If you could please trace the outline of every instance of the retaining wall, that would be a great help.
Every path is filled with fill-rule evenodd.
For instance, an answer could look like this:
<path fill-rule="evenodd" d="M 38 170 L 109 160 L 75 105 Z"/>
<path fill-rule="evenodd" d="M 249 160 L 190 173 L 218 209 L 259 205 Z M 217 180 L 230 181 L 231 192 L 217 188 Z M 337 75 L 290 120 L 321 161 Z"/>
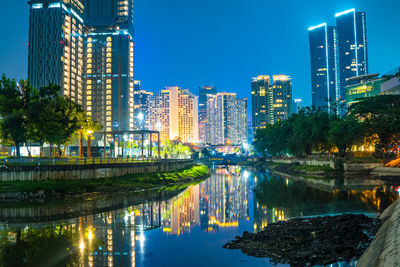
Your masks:
<path fill-rule="evenodd" d="M 386 209 L 382 214 L 380 218 L 383 222 L 383 224 L 380 228 L 376 236 L 370 246 L 362 256 L 357 263 L 357 267 L 389 267 L 400 266 L 400 219 L 400 201 L 398 200 Z"/>
<path fill-rule="evenodd" d="M 157 162 L 122 163 L 85 165 L 66 165 L 44 166 L 9 166 L 0 168 L 0 182 L 15 181 L 34 181 L 51 180 L 94 179 L 118 177 L 131 174 L 175 171 L 186 167 L 194 162 L 191 160 L 165 160 Z"/>

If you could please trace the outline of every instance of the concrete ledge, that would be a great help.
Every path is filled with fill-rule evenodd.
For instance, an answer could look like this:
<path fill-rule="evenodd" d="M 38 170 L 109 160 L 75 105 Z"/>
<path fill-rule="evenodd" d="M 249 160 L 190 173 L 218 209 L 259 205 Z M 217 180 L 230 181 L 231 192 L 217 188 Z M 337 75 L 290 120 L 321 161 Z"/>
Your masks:
<path fill-rule="evenodd" d="M 399 176 L 400 178 L 400 168 L 382 167 L 377 167 L 372 170 L 371 174 L 375 176 Z"/>
<path fill-rule="evenodd" d="M 380 217 L 384 223 L 380 228 L 376 236 L 370 246 L 362 256 L 359 260 L 357 264 L 358 267 L 387 267 L 400 266 L 400 199 L 386 209 Z"/>
<path fill-rule="evenodd" d="M 158 162 L 126 163 L 101 164 L 87 165 L 82 165 L 38 166 L 11 166 L 8 168 L 1 168 L 0 173 L 0 182 L 21 181 L 35 181 L 50 180 L 95 179 L 119 177 L 130 174 L 146 173 L 176 171 L 183 168 L 193 163 L 193 160 L 165 160 Z"/>

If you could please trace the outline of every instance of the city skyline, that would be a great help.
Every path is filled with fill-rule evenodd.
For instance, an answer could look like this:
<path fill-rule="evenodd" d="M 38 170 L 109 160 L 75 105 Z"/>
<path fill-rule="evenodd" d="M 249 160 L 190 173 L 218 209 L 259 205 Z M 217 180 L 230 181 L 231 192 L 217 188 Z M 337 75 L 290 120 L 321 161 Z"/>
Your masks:
<path fill-rule="evenodd" d="M 310 91 L 311 85 L 309 69 L 304 64 L 310 65 L 309 60 L 307 28 L 325 21 L 329 24 L 333 25 L 335 21 L 334 14 L 353 7 L 366 12 L 368 17 L 369 67 L 371 73 L 379 72 L 383 73 L 395 67 L 400 57 L 399 52 L 395 48 L 397 35 L 392 34 L 395 23 L 391 23 L 395 18 L 394 8 L 400 4 L 394 1 L 386 1 L 386 3 L 363 3 L 359 1 L 355 1 L 350 4 L 342 1 L 322 5 L 312 1 L 308 10 L 299 17 L 299 14 L 293 17 L 294 24 L 284 23 L 279 28 L 285 32 L 288 37 L 279 38 L 270 45 L 261 45 L 249 43 L 243 38 L 262 29 L 263 24 L 253 20 L 259 18 L 260 14 L 256 13 L 254 19 L 243 20 L 246 16 L 240 18 L 235 24 L 242 23 L 239 36 L 232 40 L 244 45 L 236 60 L 239 64 L 232 64 L 232 56 L 236 53 L 233 46 L 220 39 L 232 31 L 234 25 L 226 25 L 231 22 L 239 7 L 244 8 L 244 15 L 250 13 L 249 9 L 258 3 L 262 8 L 264 4 L 252 1 L 245 5 L 239 5 L 235 0 L 226 15 L 227 21 L 214 29 L 210 29 L 208 23 L 202 23 L 193 29 L 193 33 L 200 33 L 204 30 L 209 30 L 212 37 L 216 42 L 210 53 L 215 57 L 216 64 L 210 65 L 209 56 L 205 56 L 199 49 L 200 45 L 205 51 L 210 50 L 210 46 L 202 41 L 197 44 L 192 42 L 198 41 L 197 36 L 186 35 L 181 44 L 174 48 L 169 40 L 160 48 L 157 41 L 166 33 L 157 32 L 165 27 L 157 28 L 165 16 L 161 14 L 157 7 L 161 8 L 165 4 L 155 1 L 155 14 L 150 17 L 148 12 L 151 7 L 146 3 L 137 1 L 135 5 L 135 20 L 137 48 L 136 69 L 136 79 L 142 80 L 144 89 L 154 92 L 168 85 L 178 85 L 193 91 L 203 84 L 214 84 L 223 90 L 237 93 L 239 97 L 250 97 L 249 82 L 251 78 L 264 73 L 285 73 L 293 78 L 294 83 L 293 92 L 294 98 L 303 98 L 305 107 L 311 103 L 311 96 Z M 24 0 L 19 3 L 5 4 L 4 11 L 18 18 L 13 29 L 2 29 L 2 36 L 8 35 L 13 41 L 13 45 L 4 43 L 0 46 L 4 52 L 4 59 L 0 65 L 0 72 L 5 73 L 14 78 L 18 79 L 27 77 L 27 64 L 28 16 L 29 8 Z M 184 24 L 191 25 L 192 19 L 182 15 L 175 19 L 169 19 L 166 24 L 175 23 L 175 33 L 168 32 L 173 39 L 187 29 Z M 206 2 L 201 9 L 212 14 L 220 12 L 225 5 L 221 3 L 214 4 Z M 177 1 L 171 1 L 167 9 L 179 8 L 173 11 L 182 13 L 182 9 L 186 10 L 187 16 L 195 11 Z M 192 61 L 202 58 L 197 65 L 187 61 L 186 55 L 188 48 L 182 48 L 183 44 L 192 44 Z M 275 28 L 268 26 L 269 35 L 261 37 L 270 40 L 272 35 L 282 37 Z M 284 41 L 290 36 L 297 41 L 295 47 Z M 286 9 L 289 15 L 295 12 L 296 2 Z M 385 11 L 385 22 L 378 19 L 379 13 Z M 171 62 L 170 57 L 176 57 L 175 62 L 167 66 L 165 62 Z M 282 58 L 284 52 L 287 59 L 278 62 L 277 57 Z M 299 59 L 291 64 L 287 65 L 290 58 Z M 13 22 L 15 18 L 4 16 L 7 20 Z M 152 23 L 145 25 L 148 19 L 154 19 Z M 18 63 L 10 63 L 10 56 Z M 204 68 L 206 58 L 209 68 Z M 281 7 L 271 4 L 273 8 L 279 9 Z M 221 37 L 217 37 L 215 33 L 221 33 Z M 253 54 L 259 54 L 259 58 L 255 58 Z M 224 69 L 225 73 L 214 69 Z M 180 75 L 171 75 L 172 71 Z M 168 50 L 167 54 L 159 54 Z M 233 75 L 237 79 L 230 79 Z M 193 75 L 189 76 L 189 70 Z"/>

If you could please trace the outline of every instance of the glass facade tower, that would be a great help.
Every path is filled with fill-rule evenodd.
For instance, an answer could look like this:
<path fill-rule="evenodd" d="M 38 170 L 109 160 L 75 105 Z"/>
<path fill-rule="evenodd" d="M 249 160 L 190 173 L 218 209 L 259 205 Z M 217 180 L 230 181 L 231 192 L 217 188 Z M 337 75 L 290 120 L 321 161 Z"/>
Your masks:
<path fill-rule="evenodd" d="M 311 62 L 312 101 L 312 105 L 330 109 L 330 105 L 339 98 L 339 84 L 337 54 L 337 35 L 336 28 L 332 26 L 328 26 L 324 23 L 319 25 L 309 28 L 309 38 Z"/>
<path fill-rule="evenodd" d="M 51 84 L 57 85 L 61 87 L 60 95 L 69 97 L 76 103 L 83 104 L 84 100 L 83 98 L 84 40 L 84 23 L 83 18 L 84 10 L 84 6 L 80 0 L 33 0 L 28 2 L 30 6 L 29 28 L 28 77 L 34 87 L 37 88 Z"/>
<path fill-rule="evenodd" d="M 356 12 L 354 8 L 346 11 L 335 14 L 338 39 L 338 57 L 340 69 L 340 99 L 346 99 L 346 91 L 345 87 L 348 85 L 346 79 L 353 77 L 368 74 L 368 62 L 367 43 L 366 20 L 365 12 Z"/>

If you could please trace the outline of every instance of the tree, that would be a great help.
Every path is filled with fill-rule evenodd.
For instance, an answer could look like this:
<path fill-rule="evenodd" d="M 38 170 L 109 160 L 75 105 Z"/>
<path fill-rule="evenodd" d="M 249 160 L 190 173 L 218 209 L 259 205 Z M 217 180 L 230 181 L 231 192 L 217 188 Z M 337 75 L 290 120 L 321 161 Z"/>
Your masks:
<path fill-rule="evenodd" d="M 350 108 L 350 114 L 361 120 L 365 127 L 367 136 L 374 141 L 377 154 L 384 154 L 399 147 L 400 143 L 400 95 L 380 95 L 378 96 L 364 99 L 357 103 L 353 104 Z"/>
<path fill-rule="evenodd" d="M 355 118 L 351 116 L 347 116 L 343 118 L 336 118 L 330 122 L 329 131 L 329 140 L 333 145 L 337 147 L 339 156 L 344 157 L 348 155 L 351 151 L 351 146 L 362 143 L 364 136 L 364 129 L 362 124 Z"/>
<path fill-rule="evenodd" d="M 286 139 L 286 135 L 284 132 L 284 123 L 280 122 L 274 125 L 270 124 L 265 127 L 267 128 L 260 129 L 256 131 L 254 146 L 257 152 L 262 154 L 265 158 L 267 154 L 275 156 L 281 154 L 285 152 L 287 146 Z"/>
<path fill-rule="evenodd" d="M 23 143 L 27 141 L 28 137 L 29 127 L 28 128 L 29 121 L 27 112 L 28 108 L 28 104 L 32 95 L 33 89 L 29 84 L 22 81 L 21 83 L 21 87 L 18 86 L 15 80 L 12 80 L 3 75 L 0 81 L 0 116 L 1 118 L 0 123 L 1 135 L 4 139 L 13 141 L 15 145 L 17 156 L 20 157 L 20 148 Z"/>

